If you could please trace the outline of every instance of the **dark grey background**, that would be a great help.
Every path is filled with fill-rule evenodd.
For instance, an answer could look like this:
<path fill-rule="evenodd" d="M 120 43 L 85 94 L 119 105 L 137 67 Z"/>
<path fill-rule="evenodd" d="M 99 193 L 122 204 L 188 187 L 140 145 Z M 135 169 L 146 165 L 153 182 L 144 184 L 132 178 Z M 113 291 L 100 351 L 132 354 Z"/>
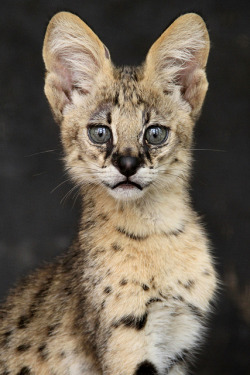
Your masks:
<path fill-rule="evenodd" d="M 43 93 L 43 83 L 44 69 L 41 54 L 43 38 L 47 23 L 53 14 L 61 10 L 68 10 L 76 13 L 90 25 L 108 47 L 115 64 L 138 64 L 143 60 L 149 47 L 172 20 L 182 13 L 196 11 L 205 18 L 210 32 L 212 47 L 208 65 L 208 76 L 210 85 L 202 116 L 196 128 L 196 148 L 219 150 L 215 151 L 194 151 L 193 195 L 194 206 L 202 214 L 213 244 L 218 272 L 221 276 L 222 286 L 211 322 L 207 343 L 204 347 L 195 370 L 196 374 L 235 375 L 250 374 L 250 331 L 250 278 L 249 274 L 250 222 L 250 173 L 249 162 L 250 146 L 249 101 L 250 13 L 246 1 L 214 1 L 108 0 L 70 1 L 14 0 L 0 3 L 0 131 L 1 144 L 0 173 L 1 177 L 0 196 L 1 201 L 0 274 L 0 299 L 4 298 L 8 290 L 22 275 L 58 254 L 67 248 L 75 232 L 79 207 L 78 201 L 74 204 L 74 194 L 63 200 L 72 185 L 68 183 L 58 185 L 67 179 L 63 169 L 58 127 L 54 123 Z"/>

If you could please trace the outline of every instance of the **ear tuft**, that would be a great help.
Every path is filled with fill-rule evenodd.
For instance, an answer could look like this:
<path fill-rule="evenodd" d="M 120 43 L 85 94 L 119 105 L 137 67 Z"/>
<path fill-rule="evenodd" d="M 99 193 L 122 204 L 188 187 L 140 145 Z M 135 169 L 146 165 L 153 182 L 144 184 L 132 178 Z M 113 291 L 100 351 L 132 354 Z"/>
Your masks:
<path fill-rule="evenodd" d="M 179 17 L 160 37 L 153 45 L 149 51 L 146 61 L 145 73 L 148 78 L 153 80 L 157 84 L 162 87 L 163 91 L 174 91 L 179 90 L 180 98 L 190 105 L 191 110 L 191 114 L 194 118 L 199 114 L 208 86 L 206 78 L 205 69 L 209 52 L 210 43 L 206 26 L 202 18 L 196 14 L 191 13 Z"/>
<path fill-rule="evenodd" d="M 107 58 L 107 49 L 92 30 L 78 17 L 68 12 L 60 12 L 53 17 L 50 22 L 47 29 L 44 41 L 43 56 L 47 72 L 45 87 L 45 92 L 56 118 L 60 121 L 67 105 L 71 103 L 73 90 L 76 90 L 82 94 L 86 95 L 92 92 L 99 73 L 105 69 L 110 62 Z"/>

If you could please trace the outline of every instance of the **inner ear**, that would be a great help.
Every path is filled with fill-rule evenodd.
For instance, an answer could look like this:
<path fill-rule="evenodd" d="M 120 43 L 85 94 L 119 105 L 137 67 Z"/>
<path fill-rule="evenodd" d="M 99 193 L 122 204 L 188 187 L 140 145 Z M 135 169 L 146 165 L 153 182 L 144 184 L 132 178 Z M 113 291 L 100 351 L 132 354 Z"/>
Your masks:
<path fill-rule="evenodd" d="M 197 116 L 201 108 L 208 86 L 206 78 L 205 70 L 209 49 L 209 39 L 207 30 L 204 22 L 201 17 L 195 14 L 187 14 L 178 18 L 161 36 L 152 46 L 147 56 L 145 69 L 146 75 L 151 82 L 161 87 L 164 92 L 179 92 L 179 97 L 187 103 L 191 109 L 192 116 Z"/>
<path fill-rule="evenodd" d="M 44 42 L 43 53 L 44 60 L 47 71 L 45 86 L 45 92 L 56 118 L 61 121 L 65 108 L 72 102 L 73 94 L 75 90 L 83 96 L 94 92 L 96 86 L 99 81 L 100 74 L 110 74 L 111 66 L 108 50 L 90 28 L 81 20 L 76 16 L 70 13 L 62 12 L 55 15 L 50 22 L 47 29 Z"/>

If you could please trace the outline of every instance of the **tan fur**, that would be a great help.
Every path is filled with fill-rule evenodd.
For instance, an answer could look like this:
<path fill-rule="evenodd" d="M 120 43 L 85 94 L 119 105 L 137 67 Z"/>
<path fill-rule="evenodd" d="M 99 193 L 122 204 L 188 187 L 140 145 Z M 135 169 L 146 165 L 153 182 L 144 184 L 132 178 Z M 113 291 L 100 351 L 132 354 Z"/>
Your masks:
<path fill-rule="evenodd" d="M 186 368 L 192 352 L 198 349 L 203 335 L 205 322 L 216 287 L 216 279 L 207 239 L 199 219 L 191 207 L 188 193 L 192 138 L 194 120 L 199 115 L 207 89 L 205 70 L 209 48 L 209 37 L 203 20 L 197 14 L 187 14 L 177 19 L 150 48 L 144 66 L 136 68 L 125 67 L 120 69 L 113 66 L 107 49 L 87 25 L 73 14 L 62 12 L 53 17 L 46 32 L 43 55 L 47 71 L 45 92 L 56 119 L 60 124 L 66 167 L 81 192 L 83 212 L 77 237 L 69 252 L 50 265 L 35 272 L 14 289 L 0 311 L 0 373 L 7 375 L 51 374 L 56 375 L 93 375 L 186 374 Z M 91 140 L 88 128 L 97 124 L 105 125 L 112 133 L 112 143 L 96 144 Z M 155 146 L 146 142 L 145 133 L 150 127 L 159 125 L 169 129 L 168 137 L 162 144 Z M 128 186 L 114 187 L 125 180 L 119 162 L 123 157 L 141 161 L 136 171 L 128 177 Z"/>

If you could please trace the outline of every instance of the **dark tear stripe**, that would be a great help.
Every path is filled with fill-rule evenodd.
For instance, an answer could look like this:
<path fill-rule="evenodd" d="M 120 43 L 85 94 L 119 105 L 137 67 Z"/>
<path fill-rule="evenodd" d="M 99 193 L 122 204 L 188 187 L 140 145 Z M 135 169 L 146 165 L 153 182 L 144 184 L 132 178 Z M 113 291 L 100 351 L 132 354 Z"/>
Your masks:
<path fill-rule="evenodd" d="M 22 367 L 22 369 L 16 374 L 19 375 L 30 375 L 31 373 L 29 368 L 27 367 Z"/>
<path fill-rule="evenodd" d="M 149 152 L 149 148 L 145 142 L 145 140 L 143 145 L 144 151 L 146 156 L 150 163 L 151 162 L 152 162 L 151 156 Z"/>
<path fill-rule="evenodd" d="M 106 149 L 106 153 L 104 157 L 104 160 L 108 160 L 107 159 L 111 154 L 113 150 L 113 138 L 111 137 L 110 141 L 107 142 Z"/>
<path fill-rule="evenodd" d="M 113 324 L 112 326 L 116 328 L 117 328 L 122 325 L 123 325 L 129 328 L 133 328 L 138 330 L 142 330 L 145 326 L 147 321 L 148 314 L 146 312 L 143 316 L 139 317 L 133 316 L 134 315 L 129 315 L 125 316 L 118 321 L 114 323 Z"/>
<path fill-rule="evenodd" d="M 151 114 L 148 110 L 146 113 L 145 120 L 145 121 L 144 125 L 148 124 L 150 120 L 151 116 Z"/>
<path fill-rule="evenodd" d="M 107 120 L 108 124 L 111 124 L 112 120 L 111 113 L 110 110 L 107 114 Z"/>
<path fill-rule="evenodd" d="M 115 95 L 114 100 L 114 105 L 118 106 L 119 107 L 120 107 L 119 98 L 119 93 L 118 91 Z"/>
<path fill-rule="evenodd" d="M 147 239 L 150 236 L 139 236 L 132 233 L 127 232 L 124 228 L 118 227 L 116 227 L 116 229 L 118 232 L 123 234 L 127 237 L 131 239 L 140 241 L 143 240 Z"/>
<path fill-rule="evenodd" d="M 139 364 L 135 373 L 133 374 L 136 375 L 158 375 L 158 373 L 154 365 L 150 362 L 146 360 L 145 361 Z"/>

